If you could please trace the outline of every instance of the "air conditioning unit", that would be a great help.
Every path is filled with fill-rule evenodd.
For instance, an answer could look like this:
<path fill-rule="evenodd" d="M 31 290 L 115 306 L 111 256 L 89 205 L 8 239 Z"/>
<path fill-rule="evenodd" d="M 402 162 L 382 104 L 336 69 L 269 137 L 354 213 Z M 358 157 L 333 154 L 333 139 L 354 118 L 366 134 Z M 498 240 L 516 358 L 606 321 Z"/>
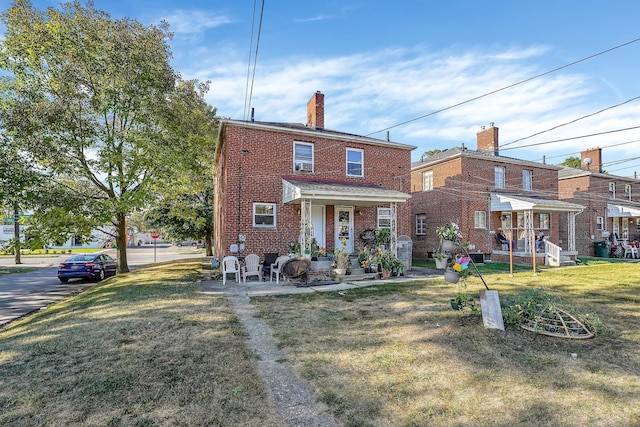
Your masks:
<path fill-rule="evenodd" d="M 307 162 L 301 162 L 296 164 L 296 170 L 300 171 L 309 172 L 313 172 L 313 163 Z"/>

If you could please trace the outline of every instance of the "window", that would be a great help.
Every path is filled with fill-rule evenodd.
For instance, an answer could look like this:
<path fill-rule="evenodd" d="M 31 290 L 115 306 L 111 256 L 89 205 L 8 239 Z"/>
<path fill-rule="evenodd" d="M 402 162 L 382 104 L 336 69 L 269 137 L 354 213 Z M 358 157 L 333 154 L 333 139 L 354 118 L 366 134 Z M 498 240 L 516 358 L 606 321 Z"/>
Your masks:
<path fill-rule="evenodd" d="M 629 237 L 629 218 L 622 218 L 622 236 L 624 239 L 628 239 Z"/>
<path fill-rule="evenodd" d="M 550 218 L 549 214 L 543 213 L 542 212 L 539 216 L 540 223 L 539 226 L 540 229 L 547 230 L 550 228 Z"/>
<path fill-rule="evenodd" d="M 530 170 L 523 170 L 523 175 L 522 173 L 523 181 L 523 190 L 526 191 L 532 191 L 532 171 Z"/>
<path fill-rule="evenodd" d="M 276 226 L 276 205 L 273 203 L 253 203 L 253 227 L 272 228 Z"/>
<path fill-rule="evenodd" d="M 598 216 L 597 218 L 596 216 L 596 230 L 599 231 L 603 231 L 604 229 L 604 219 L 602 216 Z"/>
<path fill-rule="evenodd" d="M 500 166 L 496 166 L 494 169 L 495 181 L 495 188 L 502 189 L 506 188 L 505 187 L 505 168 Z"/>
<path fill-rule="evenodd" d="M 423 191 L 428 191 L 433 190 L 433 171 L 432 170 L 423 172 Z"/>
<path fill-rule="evenodd" d="M 609 182 L 609 197 L 613 199 L 615 199 L 615 182 Z"/>
<path fill-rule="evenodd" d="M 294 142 L 294 171 L 310 172 L 314 171 L 314 148 L 313 144 L 309 143 L 298 142 Z"/>
<path fill-rule="evenodd" d="M 474 228 L 479 229 L 485 229 L 487 228 L 486 223 L 486 212 L 484 211 L 475 211 L 474 214 Z"/>
<path fill-rule="evenodd" d="M 426 235 L 426 214 L 422 213 L 423 214 L 416 214 L 416 232 L 415 230 L 416 235 Z"/>
<path fill-rule="evenodd" d="M 613 218 L 613 232 L 616 239 L 619 238 L 620 234 L 620 229 L 619 218 Z"/>
<path fill-rule="evenodd" d="M 382 229 L 383 228 L 390 229 L 391 227 L 391 223 L 392 219 L 391 210 L 390 208 L 379 208 L 377 209 L 378 213 L 378 217 L 377 221 L 378 225 L 378 228 Z"/>
<path fill-rule="evenodd" d="M 631 190 L 631 184 L 625 184 L 625 197 L 628 201 L 632 201 Z"/>
<path fill-rule="evenodd" d="M 364 176 L 364 166 L 363 168 L 364 159 L 363 150 L 359 149 L 347 148 L 346 151 L 346 168 L 348 176 L 355 176 L 360 177 Z"/>

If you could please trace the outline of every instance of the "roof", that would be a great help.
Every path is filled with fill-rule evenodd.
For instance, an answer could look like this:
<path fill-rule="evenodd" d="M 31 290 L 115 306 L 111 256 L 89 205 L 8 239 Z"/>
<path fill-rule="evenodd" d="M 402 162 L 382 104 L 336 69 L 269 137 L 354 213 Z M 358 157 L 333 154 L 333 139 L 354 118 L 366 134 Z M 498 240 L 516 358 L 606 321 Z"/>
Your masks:
<path fill-rule="evenodd" d="M 497 193 L 491 193 L 491 211 L 519 211 L 530 210 L 542 212 L 554 211 L 563 212 L 580 212 L 584 210 L 584 206 L 554 199 L 548 199 L 532 195 L 521 195 Z"/>
<path fill-rule="evenodd" d="M 640 217 L 640 204 L 636 203 L 607 203 L 607 213 L 608 217 L 626 218 L 635 217 Z"/>
<path fill-rule="evenodd" d="M 394 190 L 389 189 L 370 183 L 353 183 L 331 180 L 307 180 L 294 177 L 283 177 L 282 181 L 283 185 L 283 203 L 299 203 L 303 198 L 321 204 L 338 204 L 341 202 L 363 206 L 374 206 L 382 203 L 405 202 L 411 197 L 409 194 Z"/>
<path fill-rule="evenodd" d="M 631 182 L 640 182 L 640 180 L 635 178 L 619 176 L 620 175 L 614 175 L 604 172 L 593 171 L 584 169 L 563 166 L 558 174 L 560 179 L 564 179 L 575 178 L 580 177 L 591 176 L 609 179 L 624 180 Z"/>
<path fill-rule="evenodd" d="M 465 157 L 491 161 L 522 165 L 530 167 L 543 168 L 545 169 L 558 170 L 562 167 L 555 165 L 551 165 L 499 155 L 496 155 L 490 151 L 468 149 L 464 147 L 453 147 L 432 155 L 422 161 L 414 162 L 413 161 L 411 169 L 419 169 L 423 167 L 428 166 L 456 157 Z"/>

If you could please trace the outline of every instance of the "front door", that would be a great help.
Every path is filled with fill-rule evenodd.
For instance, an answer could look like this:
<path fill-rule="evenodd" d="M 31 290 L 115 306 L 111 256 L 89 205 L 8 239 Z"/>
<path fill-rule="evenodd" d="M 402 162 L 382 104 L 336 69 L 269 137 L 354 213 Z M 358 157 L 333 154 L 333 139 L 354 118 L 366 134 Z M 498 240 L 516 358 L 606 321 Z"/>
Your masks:
<path fill-rule="evenodd" d="M 311 217 L 311 221 L 313 233 L 312 237 L 316 239 L 318 246 L 322 248 L 326 247 L 325 218 L 325 206 L 321 205 L 312 205 Z"/>
<path fill-rule="evenodd" d="M 353 217 L 354 207 L 336 207 L 335 214 L 335 247 L 339 249 L 342 247 L 342 240 L 346 238 L 346 249 L 347 253 L 353 253 L 354 244 L 353 233 Z"/>

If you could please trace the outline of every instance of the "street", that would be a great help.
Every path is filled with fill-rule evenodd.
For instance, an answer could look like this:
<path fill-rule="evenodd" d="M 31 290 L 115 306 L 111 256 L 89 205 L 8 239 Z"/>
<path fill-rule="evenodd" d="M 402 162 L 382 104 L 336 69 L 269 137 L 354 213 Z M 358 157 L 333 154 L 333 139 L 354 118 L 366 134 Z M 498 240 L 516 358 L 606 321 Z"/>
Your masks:
<path fill-rule="evenodd" d="M 57 265 L 71 255 L 61 253 L 60 255 L 22 256 L 22 266 L 37 267 L 34 271 L 26 273 L 4 274 L 0 276 L 0 326 L 32 311 L 44 308 L 50 303 L 95 284 L 95 282 L 74 280 L 62 285 L 57 277 Z M 165 244 L 156 246 L 155 257 L 156 262 L 162 262 L 180 259 L 201 258 L 205 256 L 203 249 L 195 250 L 188 248 L 178 248 L 174 246 Z M 142 265 L 154 263 L 154 249 L 153 245 L 126 248 L 129 267 L 132 270 Z M 0 257 L 0 266 L 15 266 L 13 257 Z M 116 258 L 116 249 L 106 249 L 102 252 Z"/>

